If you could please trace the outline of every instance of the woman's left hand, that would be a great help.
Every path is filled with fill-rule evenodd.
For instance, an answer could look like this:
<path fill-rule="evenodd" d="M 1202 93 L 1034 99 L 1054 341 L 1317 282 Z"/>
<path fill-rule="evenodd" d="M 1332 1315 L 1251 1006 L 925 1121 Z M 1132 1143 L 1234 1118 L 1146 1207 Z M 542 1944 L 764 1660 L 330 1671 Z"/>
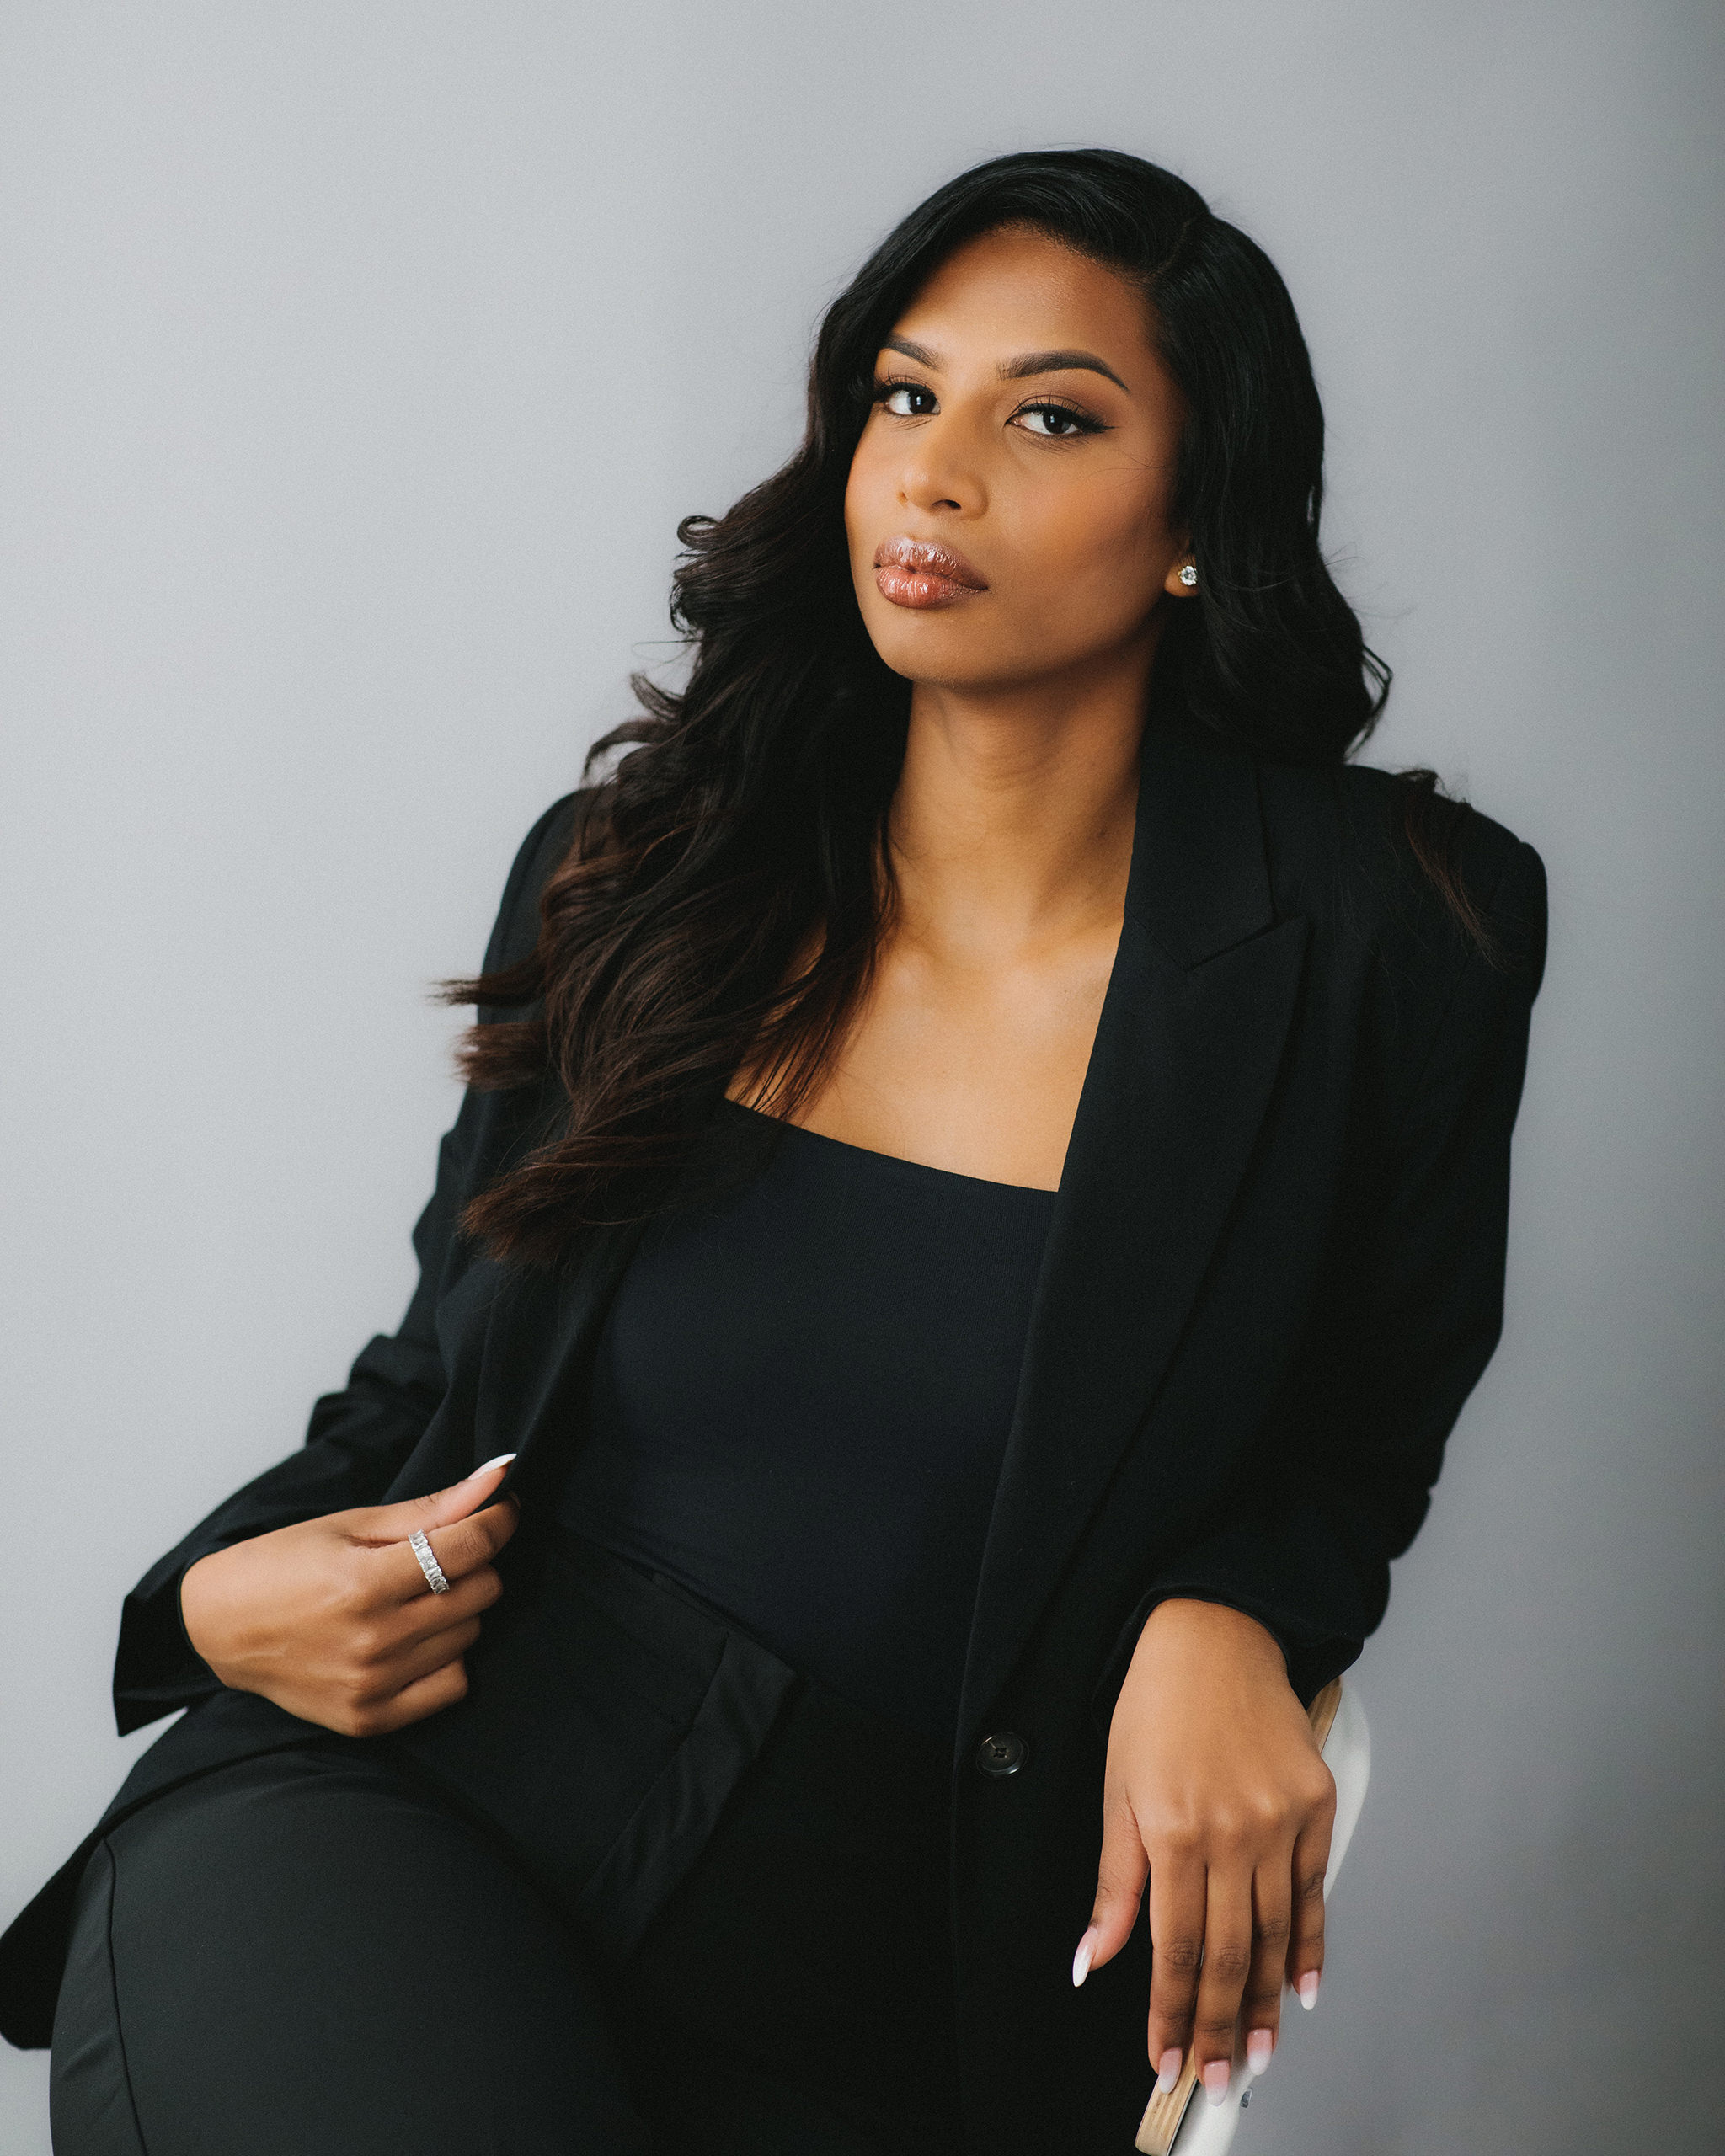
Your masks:
<path fill-rule="evenodd" d="M 1146 1623 L 1112 1718 L 1105 1780 L 1103 1840 L 1094 1911 L 1074 1962 L 1075 1983 L 1121 1951 L 1136 1920 L 1147 1880 L 1153 1960 L 1148 2047 L 1159 2089 L 1172 2087 L 1191 2043 L 1208 2096 L 1220 2103 L 1228 2089 L 1237 2027 L 1244 2025 L 1248 2066 L 1262 2073 L 1275 2047 L 1284 1977 L 1307 2007 L 1314 2003 L 1323 1960 L 1324 1880 L 1335 1810 L 1335 1788 L 1274 1637 L 1255 1620 L 1222 1604 L 1176 1598 L 1158 1604 Z"/>

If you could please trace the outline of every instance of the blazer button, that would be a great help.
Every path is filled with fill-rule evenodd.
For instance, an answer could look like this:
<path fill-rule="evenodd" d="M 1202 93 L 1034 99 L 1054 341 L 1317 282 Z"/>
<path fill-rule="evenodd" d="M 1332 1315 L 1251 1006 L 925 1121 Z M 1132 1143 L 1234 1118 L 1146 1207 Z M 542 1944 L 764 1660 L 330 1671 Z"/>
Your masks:
<path fill-rule="evenodd" d="M 1017 1773 L 1026 1763 L 1029 1755 L 1029 1745 L 1023 1737 L 1014 1732 L 1006 1732 L 986 1736 L 981 1742 L 976 1757 L 976 1763 L 980 1771 L 993 1777 L 1004 1777 Z"/>

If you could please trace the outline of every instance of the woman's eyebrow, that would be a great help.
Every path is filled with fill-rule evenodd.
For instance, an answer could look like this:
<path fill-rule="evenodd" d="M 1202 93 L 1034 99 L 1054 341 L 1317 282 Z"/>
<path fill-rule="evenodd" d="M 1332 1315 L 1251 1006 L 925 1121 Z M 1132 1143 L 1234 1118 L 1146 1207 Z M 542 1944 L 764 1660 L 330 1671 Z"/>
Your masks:
<path fill-rule="evenodd" d="M 1082 350 L 1065 349 L 1025 354 L 999 364 L 996 372 L 1001 380 L 1015 380 L 1055 371 L 1080 370 L 1097 372 L 1130 394 L 1127 383 L 1098 356 Z M 890 337 L 884 340 L 882 350 L 895 351 L 937 371 L 941 368 L 937 354 L 932 350 L 903 337 Z"/>
<path fill-rule="evenodd" d="M 1023 355 L 1012 360 L 1001 363 L 997 371 L 1001 379 L 1016 379 L 1049 372 L 1071 370 L 1081 370 L 1097 372 L 1126 392 L 1128 386 L 1115 371 L 1097 355 L 1081 350 L 1057 350 Z"/>
<path fill-rule="evenodd" d="M 882 350 L 896 352 L 935 371 L 939 371 L 938 357 L 932 350 L 902 337 L 889 337 L 884 341 Z"/>

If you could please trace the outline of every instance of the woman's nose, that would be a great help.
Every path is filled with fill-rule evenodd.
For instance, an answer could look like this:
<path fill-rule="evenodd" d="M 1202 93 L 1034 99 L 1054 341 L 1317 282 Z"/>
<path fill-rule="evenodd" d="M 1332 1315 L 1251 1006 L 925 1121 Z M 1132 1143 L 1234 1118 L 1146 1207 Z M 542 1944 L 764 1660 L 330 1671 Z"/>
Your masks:
<path fill-rule="evenodd" d="M 924 510 L 949 510 L 974 513 L 985 504 L 985 490 L 976 461 L 954 429 L 937 423 L 920 432 L 913 446 L 908 445 L 900 474 L 900 496 L 906 506 Z"/>

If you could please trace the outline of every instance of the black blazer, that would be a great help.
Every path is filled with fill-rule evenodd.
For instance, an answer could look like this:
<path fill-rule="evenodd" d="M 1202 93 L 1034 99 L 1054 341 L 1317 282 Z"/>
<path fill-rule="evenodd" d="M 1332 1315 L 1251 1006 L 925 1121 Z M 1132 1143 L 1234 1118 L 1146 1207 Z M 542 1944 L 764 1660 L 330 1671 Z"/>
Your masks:
<path fill-rule="evenodd" d="M 1275 1633 L 1302 1700 L 1354 1661 L 1385 1609 L 1390 1566 L 1422 1524 L 1445 1438 L 1499 1335 L 1511 1137 L 1545 945 L 1544 871 L 1534 850 L 1480 814 L 1465 819 L 1459 865 L 1497 943 L 1496 963 L 1464 939 L 1408 851 L 1397 782 L 1370 769 L 1287 767 L 1194 736 L 1147 734 L 1123 928 L 1060 1186 L 982 1570 L 962 1694 L 953 1789 L 953 1895 L 968 2138 L 977 2151 L 1130 2148 L 1151 2078 L 1142 2048 L 1149 1955 L 1146 1931 L 1078 1993 L 1067 1972 L 1094 1891 L 1108 1716 L 1140 1625 L 1157 1598 L 1183 1593 L 1236 1604 Z M 436 1190 L 414 1232 L 422 1277 L 400 1331 L 365 1348 L 344 1390 L 317 1402 L 304 1449 L 239 1492 L 148 1572 L 126 1601 L 114 1687 L 122 1732 L 184 1705 L 192 1710 L 141 1758 L 98 1830 L 195 1771 L 303 1737 L 307 1727 L 259 1698 L 223 1691 L 188 1649 L 178 1618 L 178 1578 L 197 1555 L 331 1509 L 430 1492 L 510 1449 L 524 1523 L 503 1562 L 528 1581 L 553 1474 L 582 1431 L 590 1354 L 638 1230 L 596 1231 L 561 1276 L 511 1272 L 478 1254 L 457 1230 L 461 1204 L 521 1144 L 542 1102 L 470 1094 L 442 1145 Z M 688 1716 L 690 1759 L 640 1761 L 640 1783 L 704 1783 L 709 1814 L 772 1721 L 782 1665 L 747 1655 Z M 47 2041 L 72 1892 L 93 1834 L 0 1942 L 0 2023 L 16 2042 Z M 417 1744 L 459 1785 L 480 1760 L 489 1655 L 526 1654 L 508 1593 L 471 1660 L 474 1700 L 418 1727 Z M 567 846 L 580 795 L 542 817 L 515 862 L 486 963 L 507 964 L 532 946 L 540 886 Z M 669 1881 L 654 1876 L 637 1806 L 633 1907 L 588 1898 L 601 1931 L 627 1945 Z M 533 1760 L 541 1793 L 587 1770 L 574 1738 Z M 978 1771 L 979 1747 L 1004 1732 L 1024 1740 L 1017 1772 Z"/>

